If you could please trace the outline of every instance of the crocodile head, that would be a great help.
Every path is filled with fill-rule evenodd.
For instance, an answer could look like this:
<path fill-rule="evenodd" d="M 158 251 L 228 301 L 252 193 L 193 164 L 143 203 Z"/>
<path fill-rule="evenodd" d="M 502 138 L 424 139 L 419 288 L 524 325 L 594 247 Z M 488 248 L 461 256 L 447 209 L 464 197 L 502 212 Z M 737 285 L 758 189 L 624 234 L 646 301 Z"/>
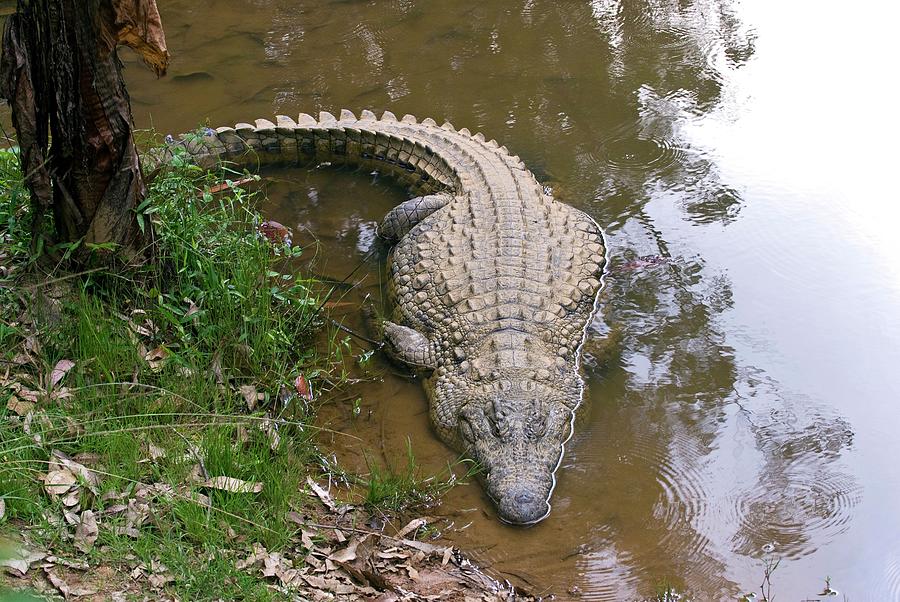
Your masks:
<path fill-rule="evenodd" d="M 483 468 L 486 493 L 493 499 L 503 521 L 514 524 L 529 524 L 538 522 L 547 516 L 550 510 L 549 499 L 555 484 L 555 473 L 571 430 L 571 412 L 563 403 L 546 398 L 542 392 L 541 398 L 535 395 L 498 396 L 492 399 L 484 399 L 466 404 L 459 416 L 458 433 L 462 444 L 469 456 Z"/>

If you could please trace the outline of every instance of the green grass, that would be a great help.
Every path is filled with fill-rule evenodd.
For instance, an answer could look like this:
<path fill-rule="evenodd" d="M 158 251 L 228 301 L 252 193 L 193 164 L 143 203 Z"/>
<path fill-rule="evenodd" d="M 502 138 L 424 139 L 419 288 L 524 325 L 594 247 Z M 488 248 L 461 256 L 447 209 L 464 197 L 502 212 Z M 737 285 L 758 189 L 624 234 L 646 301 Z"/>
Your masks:
<path fill-rule="evenodd" d="M 457 483 L 464 483 L 479 474 L 479 468 L 470 461 L 461 459 L 454 465 L 448 465 L 444 474 L 423 476 L 414 456 L 411 442 L 407 440 L 405 463 L 403 467 L 396 467 L 391 464 L 381 467 L 370 456 L 365 459 L 370 473 L 359 481 L 365 490 L 364 504 L 372 509 L 402 511 L 414 506 L 424 506 L 432 503 Z M 456 475 L 460 471 L 455 468 L 462 468 L 462 477 Z"/>
<path fill-rule="evenodd" d="M 30 252 L 29 209 L 15 152 L 0 150 L 0 264 L 15 269 L 0 274 L 0 376 L 9 371 L 0 388 L 0 494 L 7 507 L 0 534 L 20 532 L 24 525 L 32 542 L 61 554 L 77 554 L 66 534 L 73 529 L 51 519 L 63 515 L 61 501 L 47 494 L 41 481 L 55 449 L 82 461 L 101 478 L 95 494 L 84 485 L 78 509 L 104 512 L 149 485 L 169 488 L 169 494 L 152 494 L 153 518 L 137 526 L 137 538 L 116 531 L 126 526 L 125 512 L 104 516 L 98 539 L 88 558 L 114 562 L 133 553 L 140 561 L 164 563 L 177 578 L 173 590 L 184 599 L 269 599 L 271 592 L 256 578 L 234 568 L 235 555 L 257 542 L 272 550 L 287 545 L 298 529 L 285 515 L 309 503 L 302 484 L 319 456 L 314 443 L 316 403 L 299 396 L 292 383 L 299 374 L 315 382 L 318 393 L 340 385 L 351 357 L 348 341 L 323 335 L 316 283 L 294 275 L 292 265 L 300 249 L 272 244 L 257 234 L 256 194 L 237 188 L 214 194 L 211 186 L 243 175 L 224 170 L 213 174 L 192 166 L 178 154 L 149 186 L 149 199 L 138 208 L 144 228 L 153 230 L 153 261 L 144 265 L 73 272 L 76 245 L 58 245 L 40 256 Z M 376 508 L 399 508 L 418 496 L 415 464 L 410 453 L 405 473 L 374 472 L 367 503 Z M 234 493 L 202 486 L 204 477 L 225 476 L 263 485 L 259 493 Z M 15 393 L 14 383 L 39 393 L 31 417 L 21 417 L 5 407 Z M 75 363 L 53 392 L 65 388 L 66 396 L 49 399 L 47 379 L 60 359 Z M 252 385 L 264 397 L 251 412 L 238 388 Z M 199 494 L 208 496 L 209 506 L 192 499 Z M 88 251 L 110 253 L 108 247 Z"/>

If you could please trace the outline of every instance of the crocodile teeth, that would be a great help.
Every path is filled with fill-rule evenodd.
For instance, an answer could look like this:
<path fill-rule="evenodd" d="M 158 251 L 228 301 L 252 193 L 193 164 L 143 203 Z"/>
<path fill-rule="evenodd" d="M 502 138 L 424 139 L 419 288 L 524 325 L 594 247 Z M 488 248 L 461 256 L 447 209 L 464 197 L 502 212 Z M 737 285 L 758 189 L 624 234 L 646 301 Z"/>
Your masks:
<path fill-rule="evenodd" d="M 319 124 L 329 124 L 337 121 L 335 116 L 329 112 L 321 111 L 319 114 Z"/>
<path fill-rule="evenodd" d="M 381 117 L 381 121 L 390 122 L 394 122 L 398 121 L 395 115 L 390 111 L 385 111 Z"/>
<path fill-rule="evenodd" d="M 402 119 L 402 122 L 408 124 L 413 124 L 417 123 L 416 117 L 410 114 L 406 114 Z"/>
<path fill-rule="evenodd" d="M 355 114 L 351 111 L 347 109 L 341 109 L 340 116 L 340 121 L 357 121 Z"/>
<path fill-rule="evenodd" d="M 309 126 L 316 125 L 317 123 L 314 117 L 306 113 L 300 113 L 297 120 L 297 124 L 302 127 L 305 126 Z"/>

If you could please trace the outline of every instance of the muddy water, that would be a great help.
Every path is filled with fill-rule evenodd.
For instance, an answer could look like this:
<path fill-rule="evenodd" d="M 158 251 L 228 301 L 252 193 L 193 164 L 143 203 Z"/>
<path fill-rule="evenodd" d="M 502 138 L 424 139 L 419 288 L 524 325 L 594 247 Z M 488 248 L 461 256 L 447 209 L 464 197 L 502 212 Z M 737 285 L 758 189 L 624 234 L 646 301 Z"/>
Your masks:
<path fill-rule="evenodd" d="M 165 132 L 307 111 L 371 108 L 445 119 L 495 137 L 519 155 L 562 199 L 590 213 L 607 230 L 612 269 L 586 349 L 587 404 L 561 469 L 551 517 L 529 530 L 499 525 L 476 484 L 454 489 L 435 512 L 454 521 L 446 534 L 503 574 L 565 598 L 609 600 L 642 599 L 666 582 L 703 600 L 723 600 L 759 587 L 764 545 L 781 561 L 771 580 L 779 600 L 815 598 L 829 575 L 833 586 L 854 601 L 900 599 L 900 405 L 898 399 L 900 276 L 894 227 L 900 212 L 891 178 L 897 131 L 890 88 L 894 9 L 872 2 L 851 11 L 808 1 L 739 3 L 726 0 L 456 1 L 159 0 L 174 60 L 169 77 L 158 81 L 126 57 L 137 121 Z M 365 291 L 378 297 L 381 250 L 372 245 L 375 220 L 405 195 L 374 174 L 321 170 L 277 172 L 269 185 L 272 216 L 292 226 L 316 253 L 315 270 L 341 278 L 362 262 L 345 299 L 347 324 L 357 324 L 353 305 Z M 339 448 L 344 462 L 363 464 L 363 452 L 399 464 L 408 437 L 424 470 L 437 472 L 455 457 L 429 431 L 424 396 L 417 384 L 375 357 L 380 380 L 363 388 L 359 416 L 348 401 L 332 404 L 328 420 L 364 439 L 365 446 Z"/>

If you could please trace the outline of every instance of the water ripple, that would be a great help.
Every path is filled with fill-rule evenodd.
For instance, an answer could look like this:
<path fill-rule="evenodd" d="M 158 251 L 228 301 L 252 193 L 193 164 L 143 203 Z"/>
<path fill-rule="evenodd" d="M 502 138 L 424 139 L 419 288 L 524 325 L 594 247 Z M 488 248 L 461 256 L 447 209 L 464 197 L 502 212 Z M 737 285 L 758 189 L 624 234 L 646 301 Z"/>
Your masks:
<path fill-rule="evenodd" d="M 833 472 L 819 472 L 811 461 L 807 466 L 794 466 L 789 476 L 773 476 L 770 481 L 765 481 L 753 490 L 734 497 L 730 500 L 733 519 L 740 528 L 734 539 L 735 548 L 741 553 L 751 556 L 764 545 L 773 543 L 778 554 L 783 557 L 798 558 L 815 552 L 818 547 L 847 530 L 854 510 L 861 498 L 861 490 L 851 476 Z"/>

